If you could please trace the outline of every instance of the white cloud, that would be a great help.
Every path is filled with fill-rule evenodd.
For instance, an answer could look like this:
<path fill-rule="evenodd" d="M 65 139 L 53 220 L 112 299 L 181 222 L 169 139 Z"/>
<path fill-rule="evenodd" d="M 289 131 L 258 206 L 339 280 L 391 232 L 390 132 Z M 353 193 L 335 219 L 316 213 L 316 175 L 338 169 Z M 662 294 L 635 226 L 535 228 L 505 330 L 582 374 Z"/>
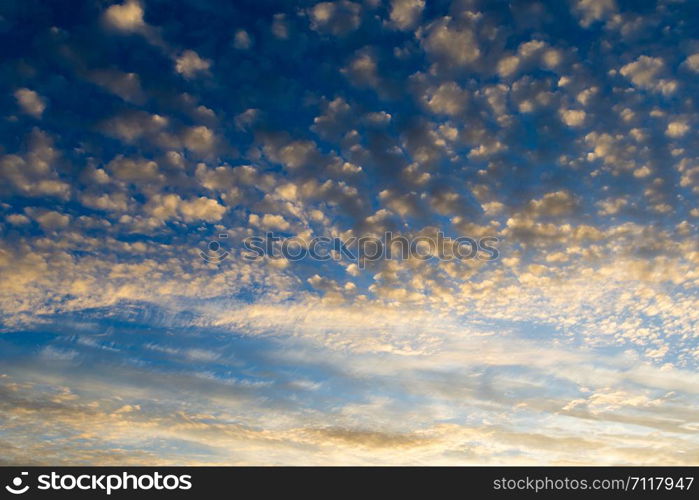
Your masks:
<path fill-rule="evenodd" d="M 392 0 L 391 2 L 390 19 L 393 25 L 402 30 L 408 30 L 414 28 L 418 22 L 425 6 L 425 0 Z"/>
<path fill-rule="evenodd" d="M 580 25 L 584 27 L 588 27 L 595 22 L 608 19 L 611 15 L 617 11 L 617 8 L 615 0 L 578 0 L 574 5 L 574 10 L 579 18 Z"/>
<path fill-rule="evenodd" d="M 242 130 L 246 130 L 259 118 L 260 114 L 260 110 L 255 108 L 250 108 L 235 116 L 234 121 L 237 129 Z"/>
<path fill-rule="evenodd" d="M 187 129 L 184 135 L 184 145 L 190 150 L 202 154 L 210 153 L 216 145 L 216 137 L 212 130 L 204 126 L 195 126 Z"/>
<path fill-rule="evenodd" d="M 71 218 L 69 215 L 54 211 L 41 211 L 32 215 L 32 216 L 40 225 L 45 231 L 63 228 L 67 226 L 70 222 Z"/>
<path fill-rule="evenodd" d="M 34 91 L 26 88 L 21 88 L 15 91 L 14 96 L 24 112 L 37 118 L 41 117 L 46 107 L 45 100 Z"/>
<path fill-rule="evenodd" d="M 448 16 L 430 24 L 426 30 L 426 36 L 423 38 L 422 43 L 427 53 L 433 58 L 446 64 L 462 67 L 474 62 L 479 58 L 481 53 L 476 36 L 470 28 L 456 26 Z"/>
<path fill-rule="evenodd" d="M 163 116 L 155 114 L 150 114 L 139 110 L 135 111 L 128 110 L 105 121 L 101 124 L 102 131 L 111 136 L 116 137 L 128 143 L 133 142 L 144 137 L 156 139 L 169 122 L 167 118 Z"/>
<path fill-rule="evenodd" d="M 649 176 L 652 172 L 652 170 L 646 165 L 645 165 L 633 171 L 633 173 L 634 177 L 639 178 L 645 178 Z"/>
<path fill-rule="evenodd" d="M 689 125 L 684 121 L 673 121 L 667 124 L 666 135 L 673 138 L 679 138 L 684 136 L 689 130 Z"/>
<path fill-rule="evenodd" d="M 102 210 L 110 212 L 126 212 L 129 207 L 129 203 L 127 197 L 124 193 L 105 194 L 92 194 L 84 193 L 80 195 L 80 200 L 82 204 L 93 209 Z"/>
<path fill-rule="evenodd" d="M 372 52 L 368 50 L 362 50 L 357 53 L 346 68 L 341 71 L 348 76 L 356 85 L 363 86 L 368 86 L 379 90 L 382 86 L 382 81 L 378 73 L 378 64 L 376 58 Z"/>
<path fill-rule="evenodd" d="M 561 110 L 560 112 L 561 118 L 566 125 L 570 127 L 578 127 L 584 124 L 586 116 L 586 112 L 582 110 L 566 109 L 568 110 Z"/>
<path fill-rule="evenodd" d="M 13 225 L 19 226 L 27 224 L 30 222 L 28 218 L 24 215 L 20 214 L 12 214 L 5 217 L 6 221 Z"/>
<path fill-rule="evenodd" d="M 624 207 L 628 206 L 629 202 L 627 198 L 621 197 L 617 198 L 610 198 L 598 201 L 595 205 L 599 207 L 599 214 L 607 216 L 608 215 L 615 215 L 619 213 Z"/>
<path fill-rule="evenodd" d="M 361 5 L 347 0 L 339 0 L 334 2 L 322 2 L 315 5 L 310 11 L 311 28 L 316 31 L 323 33 L 329 33 L 337 36 L 341 36 L 355 30 L 359 27 L 361 16 Z"/>
<path fill-rule="evenodd" d="M 561 51 L 557 49 L 550 49 L 543 52 L 542 60 L 545 66 L 550 69 L 554 69 L 558 67 L 561 63 L 563 59 L 563 55 Z"/>
<path fill-rule="evenodd" d="M 575 198 L 567 191 L 559 191 L 545 194 L 542 198 L 531 200 L 528 205 L 527 209 L 533 216 L 538 217 L 542 216 L 546 217 L 567 215 L 571 213 L 577 205 Z"/>
<path fill-rule="evenodd" d="M 432 112 L 450 115 L 457 115 L 463 111 L 468 101 L 469 96 L 467 92 L 454 82 L 445 82 L 435 88 L 428 88 L 423 98 L 425 104 Z"/>
<path fill-rule="evenodd" d="M 204 197 L 199 197 L 197 198 L 188 200 L 184 200 L 180 203 L 179 210 L 185 221 L 204 220 L 212 222 L 220 220 L 227 210 L 227 209 L 215 200 Z"/>
<path fill-rule="evenodd" d="M 139 75 L 132 73 L 126 73 L 115 70 L 109 69 L 107 70 L 97 70 L 90 73 L 88 77 L 90 81 L 104 88 L 128 102 L 132 102 L 136 104 L 142 104 L 145 100 L 145 95 L 141 87 Z"/>
<path fill-rule="evenodd" d="M 684 65 L 692 71 L 695 72 L 699 73 L 699 53 L 691 55 L 685 60 Z"/>
<path fill-rule="evenodd" d="M 190 199 L 182 199 L 179 195 L 173 194 L 158 195 L 153 195 L 146 206 L 146 211 L 152 216 L 164 221 L 174 218 L 180 217 L 188 222 L 199 220 L 203 220 L 211 222 L 219 221 L 228 209 L 213 199 L 202 197 Z"/>
<path fill-rule="evenodd" d="M 497 70 L 498 74 L 502 77 L 508 77 L 515 73 L 519 67 L 520 61 L 519 57 L 513 55 L 509 55 L 511 56 L 506 56 L 501 59 L 500 60 L 497 65 Z"/>
<path fill-rule="evenodd" d="M 666 70 L 665 62 L 661 58 L 642 55 L 635 61 L 624 66 L 620 69 L 620 73 L 631 81 L 637 87 L 661 93 L 665 95 L 673 94 L 676 91 L 678 83 L 674 80 L 661 78 Z"/>
<path fill-rule="evenodd" d="M 194 50 L 186 50 L 176 59 L 176 63 L 175 67 L 177 72 L 181 74 L 186 78 L 192 78 L 200 74 L 208 72 L 211 66 L 211 61 L 206 59 L 202 59 Z"/>
<path fill-rule="evenodd" d="M 145 27 L 143 16 L 144 12 L 139 0 L 129 0 L 123 4 L 116 4 L 109 7 L 104 14 L 104 20 L 109 26 L 122 31 L 137 31 Z"/>
<path fill-rule="evenodd" d="M 289 38 L 289 24 L 286 17 L 286 14 L 282 13 L 278 13 L 273 16 L 273 21 L 271 29 L 272 33 L 276 38 L 284 40 Z"/>
<path fill-rule="evenodd" d="M 71 185 L 59 178 L 54 164 L 59 157 L 59 153 L 54 147 L 52 139 L 45 133 L 35 128 L 28 136 L 28 150 L 25 155 L 11 154 L 0 156 L 0 178 L 3 184 L 26 196 L 52 196 L 66 199 L 71 193 Z"/>
<path fill-rule="evenodd" d="M 241 50 L 248 50 L 252 45 L 252 40 L 250 36 L 246 30 L 240 29 L 236 31 L 234 38 L 234 48 Z"/>
<path fill-rule="evenodd" d="M 251 225 L 263 228 L 263 229 L 270 230 L 276 229 L 284 231 L 290 229 L 290 224 L 283 216 L 275 214 L 265 214 L 261 217 L 256 214 L 250 214 L 248 220 Z"/>
<path fill-rule="evenodd" d="M 107 166 L 108 170 L 113 173 L 116 178 L 129 182 L 148 182 L 165 181 L 165 176 L 159 172 L 158 164 L 155 161 L 138 158 L 127 158 L 122 155 L 119 155 L 111 160 Z"/>

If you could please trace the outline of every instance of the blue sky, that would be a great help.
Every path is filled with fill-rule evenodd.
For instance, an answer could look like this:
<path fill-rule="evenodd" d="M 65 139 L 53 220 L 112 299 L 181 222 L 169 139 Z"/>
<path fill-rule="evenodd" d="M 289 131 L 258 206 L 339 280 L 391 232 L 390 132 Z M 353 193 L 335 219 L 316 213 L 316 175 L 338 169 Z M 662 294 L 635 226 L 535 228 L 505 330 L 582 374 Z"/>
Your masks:
<path fill-rule="evenodd" d="M 128 1 L 30 2 L 4 2 L 0 10 L 0 138 L 0 443 L 9 464 L 699 464 L 699 322 L 697 225 L 699 218 L 698 110 L 699 40 L 697 3 L 683 0 L 452 1 L 390 0 L 315 2 Z M 243 239 L 268 233 L 297 238 L 379 236 L 388 231 L 408 237 L 497 237 L 497 260 L 380 259 L 361 266 L 341 256 L 328 261 L 243 258 Z M 227 257 L 214 263 L 200 258 L 215 240 Z"/>

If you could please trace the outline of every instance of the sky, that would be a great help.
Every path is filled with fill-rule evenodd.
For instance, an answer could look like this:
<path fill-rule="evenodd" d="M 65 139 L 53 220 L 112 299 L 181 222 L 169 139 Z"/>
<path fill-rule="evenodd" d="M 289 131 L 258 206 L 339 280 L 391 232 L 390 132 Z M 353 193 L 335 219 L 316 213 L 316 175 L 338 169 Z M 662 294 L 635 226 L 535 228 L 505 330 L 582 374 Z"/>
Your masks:
<path fill-rule="evenodd" d="M 699 134 L 699 3 L 686 0 L 454 0 L 256 1 L 178 0 L 9 1 L 0 4 L 0 445 L 0 464 L 96 465 L 699 465 Z M 336 250 L 326 261 L 246 254 L 245 239 L 270 234 L 287 239 L 379 237 L 388 232 L 408 238 L 493 238 L 497 251 L 492 259 L 419 258 L 355 260 Z"/>

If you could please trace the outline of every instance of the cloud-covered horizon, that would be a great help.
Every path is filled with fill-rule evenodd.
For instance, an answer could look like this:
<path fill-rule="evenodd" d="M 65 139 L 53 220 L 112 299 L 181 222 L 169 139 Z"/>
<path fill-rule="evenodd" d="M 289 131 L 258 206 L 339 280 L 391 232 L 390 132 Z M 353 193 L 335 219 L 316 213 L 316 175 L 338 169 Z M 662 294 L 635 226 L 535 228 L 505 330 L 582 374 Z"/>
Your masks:
<path fill-rule="evenodd" d="M 453 0 L 247 2 L 130 0 L 77 2 L 70 8 L 37 0 L 5 3 L 0 9 L 0 34 L 3 38 L 0 174 L 0 440 L 9 464 L 699 464 L 699 270 L 699 181 L 697 5 L 688 1 L 571 0 L 560 2 Z M 242 240 L 270 232 L 308 242 L 319 235 L 346 239 L 389 232 L 410 237 L 497 237 L 497 260 L 379 259 L 359 266 L 339 253 L 327 261 L 243 258 Z M 215 263 L 201 258 L 214 240 L 230 253 Z"/>

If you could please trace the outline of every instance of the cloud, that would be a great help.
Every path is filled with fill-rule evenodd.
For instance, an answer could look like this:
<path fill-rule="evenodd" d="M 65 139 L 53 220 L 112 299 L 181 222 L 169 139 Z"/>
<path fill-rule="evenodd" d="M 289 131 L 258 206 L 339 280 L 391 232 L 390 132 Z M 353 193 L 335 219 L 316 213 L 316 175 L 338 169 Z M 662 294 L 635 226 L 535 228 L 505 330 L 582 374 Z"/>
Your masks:
<path fill-rule="evenodd" d="M 615 0 L 575 0 L 573 7 L 573 9 L 579 19 L 580 25 L 586 28 L 598 21 L 603 21 L 610 18 L 612 14 L 617 13 L 617 6 Z"/>
<path fill-rule="evenodd" d="M 520 59 L 516 56 L 506 56 L 499 61 L 497 65 L 497 70 L 498 74 L 502 77 L 506 77 L 510 76 L 516 72 L 518 68 L 520 63 Z"/>
<path fill-rule="evenodd" d="M 469 94 L 457 84 L 452 81 L 442 83 L 437 87 L 428 88 L 423 98 L 424 103 L 428 109 L 435 113 L 450 115 L 457 115 L 464 110 L 469 98 Z"/>
<path fill-rule="evenodd" d="M 408 30 L 414 28 L 419 21 L 423 10 L 425 6 L 425 0 L 391 0 L 390 19 L 391 23 L 400 30 Z"/>
<path fill-rule="evenodd" d="M 127 32 L 132 32 L 142 30 L 146 26 L 143 19 L 144 12 L 139 0 L 127 0 L 125 3 L 112 5 L 104 11 L 104 19 L 108 26 L 115 29 Z"/>
<path fill-rule="evenodd" d="M 699 53 L 695 54 L 694 54 L 687 57 L 683 64 L 689 69 L 694 72 L 699 72 Z"/>
<path fill-rule="evenodd" d="M 636 86 L 640 88 L 657 92 L 667 95 L 673 94 L 677 89 L 678 84 L 675 80 L 663 78 L 662 77 L 665 72 L 665 62 L 660 58 L 643 55 L 638 57 L 635 61 L 624 66 L 620 69 L 620 73 L 631 81 Z"/>
<path fill-rule="evenodd" d="M 179 206 L 179 210 L 185 221 L 201 220 L 212 221 L 220 220 L 227 209 L 215 200 L 204 197 L 200 197 L 195 199 L 182 201 Z"/>
<path fill-rule="evenodd" d="M 566 125 L 570 127 L 578 127 L 584 124 L 586 116 L 585 110 L 578 110 L 568 109 L 560 111 L 561 118 Z"/>
<path fill-rule="evenodd" d="M 198 153 L 205 154 L 211 152 L 216 144 L 216 138 L 212 130 L 204 126 L 189 127 L 185 132 L 183 141 L 185 146 L 190 150 Z"/>
<path fill-rule="evenodd" d="M 190 199 L 183 199 L 178 195 L 172 194 L 158 195 L 153 196 L 148 202 L 145 207 L 146 211 L 152 216 L 162 221 L 180 217 L 187 222 L 193 222 L 199 220 L 214 222 L 220 220 L 228 209 L 215 200 L 205 197 L 201 197 Z"/>
<path fill-rule="evenodd" d="M 533 200 L 529 204 L 528 209 L 534 216 L 558 216 L 570 214 L 577 205 L 573 196 L 568 191 L 558 191 L 545 194 L 542 198 Z"/>
<path fill-rule="evenodd" d="M 129 201 L 124 193 L 104 194 L 90 194 L 86 193 L 80 196 L 81 203 L 86 206 L 94 209 L 112 212 L 125 212 L 129 210 Z"/>
<path fill-rule="evenodd" d="M 201 74 L 207 74 L 212 64 L 210 60 L 202 59 L 197 53 L 192 50 L 186 50 L 181 53 L 181 55 L 175 59 L 175 68 L 177 72 L 181 74 L 186 78 L 193 78 Z"/>
<path fill-rule="evenodd" d="M 273 16 L 273 22 L 271 27 L 271 31 L 274 36 L 279 39 L 284 40 L 289 39 L 289 24 L 285 13 L 278 13 Z"/>
<path fill-rule="evenodd" d="M 687 123 L 683 121 L 673 121 L 668 124 L 666 131 L 666 135 L 673 138 L 679 138 L 685 135 L 689 131 L 689 127 Z"/>
<path fill-rule="evenodd" d="M 46 232 L 48 231 L 65 227 L 70 223 L 71 217 L 68 215 L 60 213 L 56 211 L 41 211 L 36 213 L 32 213 L 32 216 Z"/>
<path fill-rule="evenodd" d="M 118 179 L 129 182 L 161 182 L 166 179 L 159 170 L 157 163 L 153 161 L 140 158 L 126 158 L 122 155 L 118 155 L 107 164 L 106 168 Z"/>
<path fill-rule="evenodd" d="M 21 88 L 15 91 L 14 95 L 23 112 L 33 116 L 40 119 L 46 107 L 45 100 L 34 91 L 26 88 Z"/>
<path fill-rule="evenodd" d="M 138 110 L 128 110 L 104 121 L 101 125 L 102 130 L 108 135 L 116 137 L 128 143 L 133 142 L 145 137 L 156 139 L 159 135 L 168 125 L 169 121 L 166 117 L 156 114 L 150 114 L 146 112 Z"/>
<path fill-rule="evenodd" d="M 6 188 L 10 188 L 26 196 L 45 196 L 63 198 L 67 198 L 71 191 L 71 185 L 60 178 L 55 168 L 55 164 L 60 154 L 54 147 L 52 139 L 44 132 L 36 128 L 29 133 L 27 140 L 28 149 L 25 155 L 16 154 L 0 155 L 0 175 L 5 181 Z"/>
<path fill-rule="evenodd" d="M 521 43 L 518 48 L 516 54 L 508 54 L 501 57 L 496 66 L 496 70 L 500 77 L 504 78 L 508 78 L 520 72 L 529 70 L 536 66 L 553 71 L 559 70 L 562 63 L 565 57 L 561 50 L 553 47 L 541 40 L 532 40 L 530 41 Z"/>
<path fill-rule="evenodd" d="M 5 218 L 10 224 L 19 226 L 20 225 L 28 224 L 29 223 L 29 219 L 25 216 L 21 214 L 12 214 L 5 217 Z"/>
<path fill-rule="evenodd" d="M 285 231 L 290 228 L 290 224 L 281 215 L 265 214 L 261 217 L 256 214 L 250 214 L 249 219 L 249 223 L 254 226 L 258 226 L 267 230 L 273 230 L 275 229 Z"/>
<path fill-rule="evenodd" d="M 361 86 L 372 87 L 377 90 L 381 90 L 384 86 L 383 81 L 378 72 L 378 63 L 375 54 L 369 49 L 365 49 L 357 52 L 348 65 L 342 70 L 350 79 L 356 85 Z"/>
<path fill-rule="evenodd" d="M 142 104 L 145 100 L 145 94 L 141 88 L 140 77 L 134 73 L 126 73 L 115 70 L 106 69 L 104 70 L 97 70 L 89 73 L 88 77 L 91 81 L 128 102 L 138 104 Z"/>
<path fill-rule="evenodd" d="M 241 50 L 249 50 L 252 46 L 252 39 L 246 30 L 240 29 L 235 32 L 234 38 L 234 48 Z"/>
<path fill-rule="evenodd" d="M 322 33 L 328 33 L 337 36 L 341 36 L 355 30 L 359 27 L 361 18 L 361 5 L 347 0 L 338 0 L 334 2 L 324 2 L 318 3 L 313 7 L 309 11 L 312 29 Z"/>
<path fill-rule="evenodd" d="M 621 197 L 620 198 L 612 199 L 601 200 L 596 203 L 598 207 L 599 205 L 601 215 L 615 215 L 621 211 L 625 207 L 629 204 L 629 200 L 625 198 Z"/>
<path fill-rule="evenodd" d="M 448 17 L 444 17 L 429 24 L 426 28 L 421 42 L 428 55 L 438 62 L 459 67 L 464 67 L 478 60 L 481 54 L 478 41 L 472 29 L 467 26 L 461 26 Z"/>

